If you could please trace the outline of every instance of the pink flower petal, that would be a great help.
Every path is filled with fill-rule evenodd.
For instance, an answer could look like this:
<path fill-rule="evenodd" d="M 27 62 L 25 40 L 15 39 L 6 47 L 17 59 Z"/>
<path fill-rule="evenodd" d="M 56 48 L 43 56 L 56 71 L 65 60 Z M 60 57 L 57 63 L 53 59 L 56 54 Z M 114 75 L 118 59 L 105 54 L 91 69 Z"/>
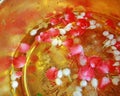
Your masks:
<path fill-rule="evenodd" d="M 103 62 L 100 63 L 98 67 L 97 65 L 97 69 L 101 71 L 103 73 L 109 73 L 109 67 L 107 63 L 103 61 Z"/>
<path fill-rule="evenodd" d="M 46 71 L 46 77 L 50 80 L 55 80 L 57 76 L 58 70 L 57 68 L 53 67 L 52 67 Z"/>
<path fill-rule="evenodd" d="M 84 66 L 80 68 L 78 74 L 78 78 L 81 79 L 89 81 L 94 77 L 95 77 L 94 69 L 88 66 Z"/>
<path fill-rule="evenodd" d="M 98 64 L 96 68 L 96 69 L 102 73 L 106 74 L 110 72 L 113 73 L 115 71 L 115 67 L 113 66 L 114 62 L 110 60 L 106 61 L 103 61 Z"/>
<path fill-rule="evenodd" d="M 85 29 L 77 28 L 75 29 L 71 29 L 68 33 L 68 35 L 73 36 L 79 36 L 83 35 L 86 31 Z"/>
<path fill-rule="evenodd" d="M 23 74 L 22 71 L 18 71 L 15 73 L 16 77 L 16 78 L 20 78 L 22 75 Z"/>
<path fill-rule="evenodd" d="M 49 33 L 47 32 L 41 32 L 40 35 L 41 41 L 46 42 L 51 42 L 51 37 Z"/>
<path fill-rule="evenodd" d="M 54 28 L 50 28 L 48 31 L 48 34 L 52 37 L 58 36 L 60 34 L 59 30 Z"/>
<path fill-rule="evenodd" d="M 105 87 L 111 82 L 109 78 L 107 77 L 103 77 L 101 81 L 100 82 L 99 88 L 104 88 Z"/>
<path fill-rule="evenodd" d="M 70 47 L 70 53 L 71 55 L 75 55 L 79 54 L 83 55 L 84 53 L 83 47 L 81 45 L 78 45 Z"/>
<path fill-rule="evenodd" d="M 35 41 L 40 42 L 42 41 L 40 35 L 38 35 L 35 37 Z"/>
<path fill-rule="evenodd" d="M 26 43 L 21 43 L 19 47 L 19 51 L 23 53 L 25 53 L 30 49 L 30 45 Z"/>
<path fill-rule="evenodd" d="M 15 68 L 20 68 L 24 67 L 24 66 L 26 62 L 26 57 L 24 56 L 19 56 L 13 59 L 13 64 Z"/>

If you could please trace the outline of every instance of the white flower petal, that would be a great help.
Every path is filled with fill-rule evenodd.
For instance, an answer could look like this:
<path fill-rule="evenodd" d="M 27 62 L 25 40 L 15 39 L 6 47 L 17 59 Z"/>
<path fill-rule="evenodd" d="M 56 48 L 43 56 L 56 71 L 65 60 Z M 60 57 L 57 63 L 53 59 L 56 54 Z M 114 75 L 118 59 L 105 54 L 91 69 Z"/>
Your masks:
<path fill-rule="evenodd" d="M 76 91 L 82 92 L 82 88 L 80 86 L 76 86 Z"/>
<path fill-rule="evenodd" d="M 115 40 L 117 39 L 112 39 L 111 41 L 111 45 L 115 45 L 117 41 Z"/>
<path fill-rule="evenodd" d="M 31 36 L 35 36 L 37 33 L 38 29 L 33 29 L 30 33 Z"/>
<path fill-rule="evenodd" d="M 96 20 L 90 20 L 90 24 L 91 26 L 96 24 Z"/>
<path fill-rule="evenodd" d="M 111 40 L 112 39 L 114 38 L 114 35 L 112 34 L 110 34 L 106 37 Z"/>
<path fill-rule="evenodd" d="M 59 70 L 57 76 L 58 78 L 62 78 L 63 74 L 62 70 Z"/>
<path fill-rule="evenodd" d="M 66 34 L 66 30 L 64 29 L 59 29 L 61 35 L 62 35 Z"/>
<path fill-rule="evenodd" d="M 53 46 L 57 46 L 58 42 L 58 40 L 56 39 L 52 39 L 52 44 Z"/>
<path fill-rule="evenodd" d="M 86 80 L 82 80 L 80 83 L 81 88 L 82 87 L 86 87 L 87 85 L 87 81 Z"/>
<path fill-rule="evenodd" d="M 11 80 L 13 81 L 16 80 L 16 76 L 14 72 L 11 76 Z"/>
<path fill-rule="evenodd" d="M 62 80 L 60 78 L 56 78 L 55 81 L 56 85 L 60 86 L 61 84 L 62 86 Z"/>
<path fill-rule="evenodd" d="M 71 72 L 69 68 L 65 68 L 64 70 L 63 68 L 63 74 L 64 76 L 68 76 L 72 73 Z"/>
<path fill-rule="evenodd" d="M 114 85 L 118 85 L 118 84 L 120 80 L 119 76 L 115 76 L 112 80 L 112 82 Z"/>
<path fill-rule="evenodd" d="M 112 65 L 115 66 L 120 66 L 120 63 L 118 62 L 116 62 Z"/>
<path fill-rule="evenodd" d="M 72 27 L 72 23 L 70 23 L 66 25 L 64 29 L 64 30 L 69 31 L 70 31 Z"/>
<path fill-rule="evenodd" d="M 87 29 L 96 29 L 96 25 L 92 25 Z"/>
<path fill-rule="evenodd" d="M 98 84 L 98 80 L 95 78 L 94 77 L 91 81 L 91 85 L 95 88 L 97 88 Z"/>
<path fill-rule="evenodd" d="M 103 34 L 103 36 L 108 36 L 109 35 L 109 31 L 104 31 Z"/>
<path fill-rule="evenodd" d="M 0 4 L 1 4 L 6 0 L 0 0 Z"/>
<path fill-rule="evenodd" d="M 18 82 L 16 81 L 12 81 L 12 85 L 11 85 L 13 89 L 14 87 L 14 89 L 18 87 Z"/>
<path fill-rule="evenodd" d="M 74 91 L 76 92 L 73 92 L 73 96 L 82 96 L 82 93 L 78 91 Z"/>

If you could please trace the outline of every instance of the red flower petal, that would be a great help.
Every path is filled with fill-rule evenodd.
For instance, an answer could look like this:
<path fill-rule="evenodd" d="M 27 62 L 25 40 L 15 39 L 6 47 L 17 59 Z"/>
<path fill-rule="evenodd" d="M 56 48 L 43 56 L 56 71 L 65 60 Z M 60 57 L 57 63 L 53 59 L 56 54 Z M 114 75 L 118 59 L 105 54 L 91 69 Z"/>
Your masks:
<path fill-rule="evenodd" d="M 78 33 L 79 31 L 79 35 L 83 35 L 86 31 L 85 29 L 81 29 L 79 26 L 76 30 Z"/>
<path fill-rule="evenodd" d="M 78 78 L 81 79 L 89 81 L 94 77 L 95 77 L 94 69 L 88 66 L 84 66 L 80 68 L 78 74 Z"/>
<path fill-rule="evenodd" d="M 70 30 L 68 33 L 68 35 L 75 36 L 79 36 L 80 34 L 78 30 L 74 29 Z"/>
<path fill-rule="evenodd" d="M 115 25 L 113 21 L 110 19 L 109 18 L 106 22 L 107 25 L 114 29 L 115 29 Z"/>
<path fill-rule="evenodd" d="M 116 43 L 115 46 L 119 51 L 120 49 L 120 41 Z"/>
<path fill-rule="evenodd" d="M 75 21 L 75 16 L 71 8 L 66 8 L 65 13 L 65 20 L 69 23 Z"/>
<path fill-rule="evenodd" d="M 69 47 L 73 46 L 73 39 L 70 38 L 70 39 L 65 40 L 63 43 L 64 46 Z"/>
<path fill-rule="evenodd" d="M 23 53 L 25 53 L 30 49 L 30 45 L 26 43 L 21 43 L 19 47 L 19 51 Z"/>
<path fill-rule="evenodd" d="M 93 13 L 89 11 L 87 12 L 86 13 L 84 18 L 92 18 L 93 14 Z"/>
<path fill-rule="evenodd" d="M 81 29 L 85 29 L 89 27 L 90 25 L 90 23 L 85 19 L 79 19 L 77 22 L 77 24 Z"/>
<path fill-rule="evenodd" d="M 97 64 L 98 64 L 103 60 L 99 57 L 93 56 L 94 57 L 89 57 L 88 60 L 88 64 L 93 68 L 95 68 Z"/>
<path fill-rule="evenodd" d="M 56 79 L 58 71 L 58 69 L 54 67 L 52 67 L 46 71 L 46 76 L 49 80 L 53 80 Z"/>
<path fill-rule="evenodd" d="M 50 20 L 50 24 L 53 25 L 57 25 L 59 22 L 60 21 L 56 18 L 51 18 Z"/>
<path fill-rule="evenodd" d="M 109 66 L 109 71 L 110 73 L 114 73 L 115 71 L 115 66 L 112 65 L 115 63 L 113 60 L 109 60 L 107 61 Z"/>
<path fill-rule="evenodd" d="M 71 55 L 75 55 L 79 54 L 83 55 L 84 53 L 83 47 L 80 45 L 77 45 L 70 47 L 70 53 Z"/>
<path fill-rule="evenodd" d="M 60 22 L 64 25 L 67 25 L 68 23 L 64 18 L 60 18 Z"/>
<path fill-rule="evenodd" d="M 103 77 L 100 82 L 99 87 L 100 88 L 104 88 L 111 82 L 109 78 L 107 77 Z"/>
<path fill-rule="evenodd" d="M 20 56 L 13 59 L 13 64 L 15 68 L 21 68 L 25 65 L 26 61 L 26 57 L 24 56 Z"/>

